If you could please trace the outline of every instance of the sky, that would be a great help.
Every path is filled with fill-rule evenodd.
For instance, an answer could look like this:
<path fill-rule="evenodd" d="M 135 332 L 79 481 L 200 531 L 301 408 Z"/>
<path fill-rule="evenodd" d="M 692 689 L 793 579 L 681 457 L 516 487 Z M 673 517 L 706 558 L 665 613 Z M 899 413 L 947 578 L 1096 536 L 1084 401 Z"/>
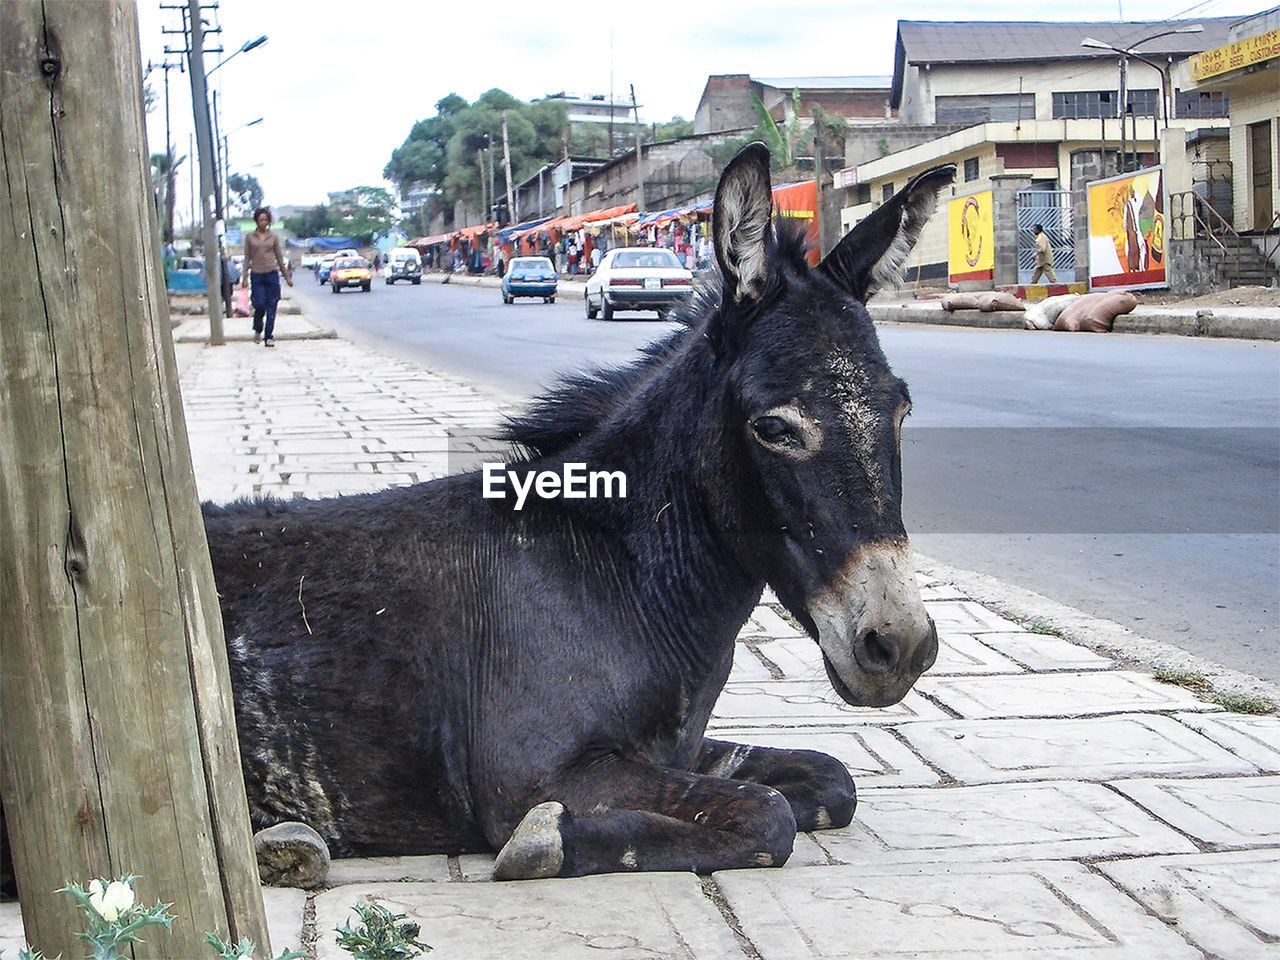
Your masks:
<path fill-rule="evenodd" d="M 709 74 L 743 73 L 762 78 L 892 74 L 897 20 L 1162 20 L 1249 15 L 1271 4 L 1236 0 L 1074 0 L 969 0 L 958 14 L 956 3 L 907 0 L 891 5 L 845 0 L 701 0 L 695 3 L 611 0 L 571 3 L 494 0 L 478 3 L 431 0 L 217 0 L 223 53 L 207 56 L 207 67 L 264 33 L 268 42 L 225 63 L 209 77 L 211 90 L 218 90 L 221 131 L 227 135 L 231 170 L 256 176 L 271 206 L 324 204 L 328 193 L 362 185 L 386 186 L 381 171 L 416 121 L 435 115 L 435 103 L 452 92 L 471 102 L 495 86 L 526 102 L 562 91 L 627 98 L 633 84 L 643 121 L 692 119 Z M 181 35 L 164 35 L 163 28 L 181 29 L 180 12 L 160 9 L 181 0 L 137 0 L 143 66 L 164 61 L 166 47 L 181 48 Z M 189 76 L 168 70 L 171 132 L 178 157 L 188 155 L 192 125 Z M 164 71 L 153 69 L 148 78 L 157 99 L 147 123 L 150 152 L 164 152 Z M 184 163 L 179 169 L 179 221 L 188 221 L 191 190 Z"/>

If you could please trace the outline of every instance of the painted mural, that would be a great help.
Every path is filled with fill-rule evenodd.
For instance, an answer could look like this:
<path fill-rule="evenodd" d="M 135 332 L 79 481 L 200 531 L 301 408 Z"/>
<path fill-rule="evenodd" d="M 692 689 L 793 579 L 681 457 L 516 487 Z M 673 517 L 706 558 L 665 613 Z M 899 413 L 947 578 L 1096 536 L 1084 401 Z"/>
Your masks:
<path fill-rule="evenodd" d="M 1146 288 L 1167 286 L 1166 231 L 1168 221 L 1167 200 L 1164 190 L 1163 167 L 1157 166 L 1088 184 L 1088 208 L 1090 283 L 1091 288 Z"/>
<path fill-rule="evenodd" d="M 948 278 L 950 283 L 965 281 L 991 281 L 994 275 L 994 208 L 992 191 L 986 190 L 971 195 L 950 199 L 948 207 Z"/>

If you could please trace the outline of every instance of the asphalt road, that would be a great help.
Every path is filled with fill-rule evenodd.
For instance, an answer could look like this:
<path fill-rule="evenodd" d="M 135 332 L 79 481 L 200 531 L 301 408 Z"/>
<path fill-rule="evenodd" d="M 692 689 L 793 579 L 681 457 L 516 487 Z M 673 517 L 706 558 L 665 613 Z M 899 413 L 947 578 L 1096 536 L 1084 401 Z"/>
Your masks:
<path fill-rule="evenodd" d="M 879 335 L 890 361 L 911 386 L 914 410 L 904 434 L 905 516 L 916 550 L 955 566 L 990 574 L 1246 673 L 1280 683 L 1280 346 L 1268 343 L 1169 337 L 1111 336 L 884 325 Z M 551 383 L 557 371 L 621 362 L 674 326 L 639 313 L 632 322 L 587 321 L 580 298 L 563 298 L 552 306 L 531 300 L 504 306 L 496 289 L 405 284 L 334 296 L 299 270 L 298 298 L 307 314 L 353 341 L 523 397 Z"/>

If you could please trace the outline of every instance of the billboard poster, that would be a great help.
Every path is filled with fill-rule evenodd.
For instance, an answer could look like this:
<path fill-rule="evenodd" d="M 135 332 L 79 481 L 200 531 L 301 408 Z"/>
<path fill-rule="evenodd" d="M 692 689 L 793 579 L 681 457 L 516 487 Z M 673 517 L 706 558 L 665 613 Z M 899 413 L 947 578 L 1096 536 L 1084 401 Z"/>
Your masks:
<path fill-rule="evenodd" d="M 1168 222 L 1167 199 L 1164 188 L 1163 167 L 1157 166 L 1091 183 L 1088 187 L 1088 219 L 1090 287 L 1096 289 L 1123 287 L 1133 289 L 1167 286 L 1166 263 L 1166 227 Z"/>
<path fill-rule="evenodd" d="M 994 207 L 992 190 L 987 190 L 951 199 L 948 208 L 948 279 L 950 283 L 965 281 L 991 281 L 994 276 Z"/>

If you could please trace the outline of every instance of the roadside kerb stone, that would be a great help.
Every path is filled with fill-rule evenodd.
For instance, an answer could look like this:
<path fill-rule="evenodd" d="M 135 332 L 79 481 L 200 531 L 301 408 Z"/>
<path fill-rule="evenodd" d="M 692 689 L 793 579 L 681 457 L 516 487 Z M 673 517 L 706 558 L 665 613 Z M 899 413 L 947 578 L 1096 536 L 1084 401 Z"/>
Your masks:
<path fill-rule="evenodd" d="M 1172 928 L 1177 930 L 1214 956 L 1236 960 L 1263 960 L 1276 957 L 1280 935 L 1280 848 L 1223 853 L 1143 858 L 1099 863 L 1096 867 Z"/>
<path fill-rule="evenodd" d="M 1012 674 L 1025 673 L 1026 669 L 980 641 L 973 635 L 957 633 L 938 634 L 939 646 L 937 658 L 929 673 L 936 676 L 975 674 Z"/>
<path fill-rule="evenodd" d="M 1258 846 L 1280 846 L 1280 776 L 1230 777 L 1187 780 L 1156 779 L 1126 780 L 1112 783 L 1114 788 L 1177 829 L 1207 844 L 1229 847 Z"/>
<path fill-rule="evenodd" d="M 969 720 L 903 724 L 897 731 L 923 758 L 963 784 L 1064 779 L 1103 781 L 1132 776 L 1162 776 L 1195 777 L 1258 773 L 1256 767 L 1169 716 L 1149 714 L 1063 719 Z"/>
<path fill-rule="evenodd" d="M 1078 863 L 1033 861 L 1015 864 L 967 865 L 913 865 L 810 868 L 785 872 L 729 871 L 713 875 L 745 933 L 763 960 L 973 960 L 1020 960 L 1035 956 L 1071 957 L 1080 960 L 1202 960 L 1202 954 L 1100 876 Z"/>
<path fill-rule="evenodd" d="M 1098 654 L 1078 644 L 1053 635 L 1037 634 L 1020 629 L 1012 632 L 1002 633 L 987 633 L 973 638 L 1031 671 L 1077 671 L 1110 669 L 1116 665 L 1112 659 Z"/>
<path fill-rule="evenodd" d="M 1202 714 L 1178 715 L 1178 719 L 1194 730 L 1222 745 L 1265 772 L 1280 773 L 1280 716 L 1257 716 L 1225 713 L 1206 715 Z"/>
<path fill-rule="evenodd" d="M 740 683 L 726 686 L 714 710 L 709 729 L 718 730 L 728 727 L 767 726 L 820 726 L 894 723 L 922 719 L 944 719 L 946 715 L 935 705 L 912 691 L 899 704 L 882 708 L 852 707 L 823 691 L 817 682 L 782 680 L 757 683 Z"/>
<path fill-rule="evenodd" d="M 1071 859 L 1195 852 L 1197 846 L 1103 784 L 1068 781 L 1035 782 L 937 788 L 868 789 L 861 792 L 856 820 L 847 828 L 819 832 L 813 836 L 835 862 L 860 864 L 898 862 L 998 862 L 1045 859 Z"/>
<path fill-rule="evenodd" d="M 1032 717 L 1073 717 L 1130 712 L 1214 711 L 1222 708 L 1199 700 L 1189 691 L 1157 681 L 1149 676 L 1132 671 L 1115 670 L 1072 674 L 1064 673 L 999 676 L 925 677 L 918 681 L 916 690 L 963 717 L 970 719 Z"/>
<path fill-rule="evenodd" d="M 333 930 L 354 917 L 351 907 L 359 898 L 369 898 L 397 914 L 404 914 L 422 925 L 421 940 L 432 947 L 431 960 L 476 960 L 480 958 L 519 958 L 523 960 L 597 960 L 601 958 L 686 957 L 702 960 L 742 960 L 743 953 L 716 908 L 705 897 L 697 877 L 692 874 L 616 874 L 573 879 L 523 881 L 512 883 L 392 883 L 347 885 L 315 897 L 316 960 L 348 960 L 349 955 L 336 946 Z"/>

